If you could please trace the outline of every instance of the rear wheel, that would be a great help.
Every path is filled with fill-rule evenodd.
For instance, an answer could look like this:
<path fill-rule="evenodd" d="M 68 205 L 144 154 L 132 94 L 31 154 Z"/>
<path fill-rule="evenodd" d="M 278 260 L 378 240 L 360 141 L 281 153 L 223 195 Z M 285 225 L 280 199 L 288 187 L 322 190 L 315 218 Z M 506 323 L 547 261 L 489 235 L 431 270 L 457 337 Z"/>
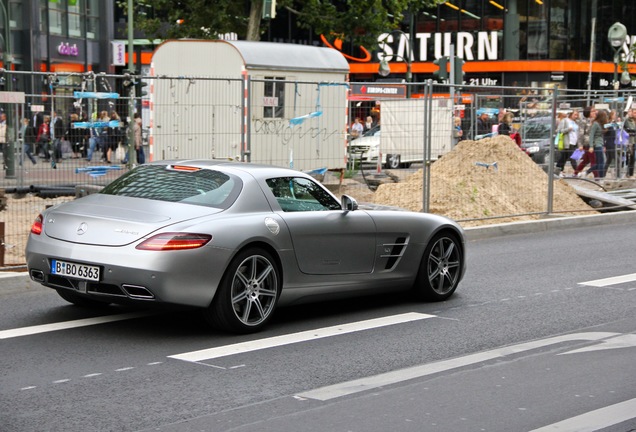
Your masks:
<path fill-rule="evenodd" d="M 216 327 L 235 333 L 249 333 L 258 331 L 264 327 L 273 314 L 280 292 L 281 283 L 278 269 L 275 260 L 267 251 L 259 248 L 251 248 L 241 252 L 233 259 L 228 267 L 212 303 L 205 313 L 206 320 Z"/>
<path fill-rule="evenodd" d="M 97 308 L 104 307 L 110 304 L 107 302 L 96 300 L 82 296 L 72 291 L 65 289 L 56 289 L 59 296 L 68 302 L 81 307 Z"/>
<path fill-rule="evenodd" d="M 454 234 L 443 232 L 434 236 L 426 248 L 420 264 L 418 275 L 415 282 L 414 291 L 417 297 L 423 300 L 432 301 L 441 301 L 446 299 L 453 294 L 459 282 L 463 265 L 463 259 L 459 240 Z"/>

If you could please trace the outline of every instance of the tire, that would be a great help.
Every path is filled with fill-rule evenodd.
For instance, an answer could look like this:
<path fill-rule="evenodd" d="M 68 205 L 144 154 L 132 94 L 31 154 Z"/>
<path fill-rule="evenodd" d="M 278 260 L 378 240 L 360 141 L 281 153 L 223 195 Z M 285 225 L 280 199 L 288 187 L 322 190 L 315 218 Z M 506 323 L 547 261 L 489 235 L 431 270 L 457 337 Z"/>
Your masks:
<path fill-rule="evenodd" d="M 387 154 L 385 166 L 385 168 L 390 169 L 397 169 L 399 168 L 401 164 L 400 159 L 401 159 L 399 154 Z"/>
<path fill-rule="evenodd" d="M 463 267 L 463 258 L 459 240 L 454 234 L 447 232 L 442 232 L 435 235 L 427 246 L 423 255 L 414 288 L 414 293 L 418 299 L 428 301 L 443 301 L 450 297 L 454 292 L 458 285 Z"/>
<path fill-rule="evenodd" d="M 59 296 L 68 302 L 80 307 L 97 308 L 101 308 L 105 307 L 110 304 L 107 302 L 96 300 L 82 296 L 72 291 L 65 289 L 60 288 L 56 290 Z"/>
<path fill-rule="evenodd" d="M 205 311 L 204 316 L 209 323 L 218 328 L 234 333 L 244 334 L 256 332 L 262 329 L 272 317 L 280 294 L 281 286 L 280 272 L 273 257 L 265 250 L 258 248 L 251 248 L 240 252 L 230 263 L 225 273 L 210 307 Z"/>

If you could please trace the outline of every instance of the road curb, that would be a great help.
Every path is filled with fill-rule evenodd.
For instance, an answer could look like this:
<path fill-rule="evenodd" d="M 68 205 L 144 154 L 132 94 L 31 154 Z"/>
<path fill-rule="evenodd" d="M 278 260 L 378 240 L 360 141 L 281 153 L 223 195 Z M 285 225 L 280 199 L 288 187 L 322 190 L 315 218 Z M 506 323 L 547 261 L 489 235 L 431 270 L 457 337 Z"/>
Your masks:
<path fill-rule="evenodd" d="M 598 214 L 578 216 L 554 217 L 531 221 L 523 221 L 498 224 L 476 227 L 471 227 L 465 228 L 465 233 L 467 240 L 475 240 L 519 234 L 528 234 L 568 228 L 583 227 L 636 222 L 636 211 L 624 211 L 622 212 Z"/>

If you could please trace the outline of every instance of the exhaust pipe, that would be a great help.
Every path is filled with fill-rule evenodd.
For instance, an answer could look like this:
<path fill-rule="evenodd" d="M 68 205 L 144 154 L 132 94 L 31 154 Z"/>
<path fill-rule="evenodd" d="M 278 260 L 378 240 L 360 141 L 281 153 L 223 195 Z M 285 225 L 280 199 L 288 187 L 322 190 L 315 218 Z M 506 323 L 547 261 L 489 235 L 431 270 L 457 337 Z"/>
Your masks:
<path fill-rule="evenodd" d="M 44 274 L 42 271 L 33 269 L 33 270 L 30 271 L 30 276 L 32 280 L 40 283 L 44 282 Z"/>
<path fill-rule="evenodd" d="M 135 285 L 123 284 L 122 288 L 128 297 L 138 299 L 144 299 L 148 300 L 150 299 L 154 299 L 154 295 L 150 291 L 144 287 Z"/>

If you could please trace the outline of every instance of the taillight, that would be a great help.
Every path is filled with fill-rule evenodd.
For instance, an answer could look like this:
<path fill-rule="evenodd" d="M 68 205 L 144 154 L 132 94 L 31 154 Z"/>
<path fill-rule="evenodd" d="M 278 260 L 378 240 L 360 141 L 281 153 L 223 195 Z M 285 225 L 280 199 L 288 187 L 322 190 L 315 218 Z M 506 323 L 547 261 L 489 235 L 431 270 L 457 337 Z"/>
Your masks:
<path fill-rule="evenodd" d="M 42 233 L 43 225 L 43 218 L 41 214 L 36 217 L 36 218 L 33 223 L 30 231 L 32 234 L 39 235 Z"/>
<path fill-rule="evenodd" d="M 195 249 L 203 246 L 212 240 L 212 236 L 207 234 L 181 233 L 163 233 L 154 236 L 144 241 L 135 247 L 137 249 L 142 250 L 163 251 L 182 250 Z"/>

